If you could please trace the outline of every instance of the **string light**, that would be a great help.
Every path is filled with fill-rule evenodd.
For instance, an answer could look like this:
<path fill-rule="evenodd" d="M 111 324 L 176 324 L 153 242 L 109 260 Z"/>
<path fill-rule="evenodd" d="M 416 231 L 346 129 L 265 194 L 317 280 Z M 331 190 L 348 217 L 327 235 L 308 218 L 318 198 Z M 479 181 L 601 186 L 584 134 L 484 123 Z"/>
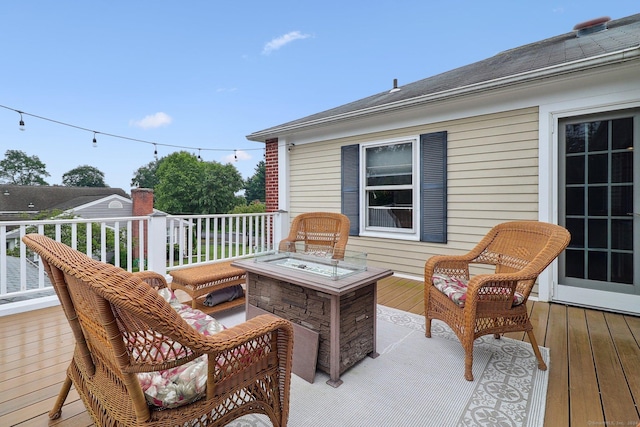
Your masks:
<path fill-rule="evenodd" d="M 154 159 L 157 160 L 158 160 L 158 155 L 157 146 L 154 142 Z"/>
<path fill-rule="evenodd" d="M 18 112 L 20 115 L 19 128 L 21 131 L 25 131 L 25 124 L 23 119 L 22 112 L 18 111 Z"/>
<path fill-rule="evenodd" d="M 234 150 L 234 159 L 237 163 L 238 158 L 237 157 L 237 150 Z"/>
<path fill-rule="evenodd" d="M 19 121 L 20 130 L 24 131 L 25 127 L 23 115 L 29 116 L 61 125 L 89 132 L 94 132 L 93 142 L 94 146 L 97 146 L 96 134 L 124 140 L 154 145 L 154 155 L 157 155 L 157 146 L 161 146 L 187 150 L 193 150 L 197 149 L 199 153 L 198 159 L 202 160 L 200 153 L 201 150 L 209 151 L 228 152 L 232 150 L 228 148 L 223 149 L 209 148 L 202 148 L 178 145 L 161 143 L 134 138 L 124 136 L 110 133 L 97 131 L 68 123 L 29 113 L 0 104 L 0 107 L 16 112 L 20 115 L 20 123 Z M 241 150 L 246 151 L 264 150 L 263 148 L 249 148 Z M 237 161 L 237 149 L 233 149 L 235 157 Z"/>

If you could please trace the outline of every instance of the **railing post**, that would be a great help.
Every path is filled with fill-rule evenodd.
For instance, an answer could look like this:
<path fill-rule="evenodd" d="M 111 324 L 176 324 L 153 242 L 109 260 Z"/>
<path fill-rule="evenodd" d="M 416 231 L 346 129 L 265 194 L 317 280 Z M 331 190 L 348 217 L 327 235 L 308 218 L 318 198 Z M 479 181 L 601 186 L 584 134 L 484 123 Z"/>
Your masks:
<path fill-rule="evenodd" d="M 148 270 L 156 272 L 163 275 L 166 275 L 167 269 L 167 216 L 165 213 L 156 212 L 148 216 L 149 219 L 148 228 L 147 254 L 148 258 Z"/>

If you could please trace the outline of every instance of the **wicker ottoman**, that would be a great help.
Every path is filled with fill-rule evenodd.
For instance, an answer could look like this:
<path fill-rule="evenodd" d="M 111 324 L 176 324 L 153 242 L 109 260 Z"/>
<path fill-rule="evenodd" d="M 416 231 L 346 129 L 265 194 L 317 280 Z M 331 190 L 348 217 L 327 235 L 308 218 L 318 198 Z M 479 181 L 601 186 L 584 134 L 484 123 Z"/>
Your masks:
<path fill-rule="evenodd" d="M 203 304 L 206 296 L 210 292 L 245 283 L 246 279 L 246 272 L 242 269 L 231 266 L 231 261 L 185 268 L 169 272 L 172 277 L 171 290 L 181 290 L 187 293 L 193 299 L 184 303 L 209 314 L 215 313 L 245 304 L 245 296 L 213 306 L 207 306 Z"/>

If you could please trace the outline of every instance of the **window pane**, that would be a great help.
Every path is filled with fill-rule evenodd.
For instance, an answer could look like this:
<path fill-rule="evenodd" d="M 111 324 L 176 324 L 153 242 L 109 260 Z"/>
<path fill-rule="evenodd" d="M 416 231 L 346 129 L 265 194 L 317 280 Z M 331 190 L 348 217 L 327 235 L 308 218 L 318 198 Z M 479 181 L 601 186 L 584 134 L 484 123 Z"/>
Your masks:
<path fill-rule="evenodd" d="M 585 160 L 585 156 L 574 156 L 566 158 L 566 184 L 583 184 L 585 181 L 584 173 L 585 175 L 585 166 L 584 164 Z"/>
<path fill-rule="evenodd" d="M 627 250 L 633 250 L 633 220 L 629 219 L 622 220 L 611 220 L 611 241 L 612 249 Z"/>
<path fill-rule="evenodd" d="M 576 219 L 568 218 L 566 221 L 566 229 L 570 232 L 571 236 L 569 247 L 574 248 L 584 248 L 584 219 Z"/>
<path fill-rule="evenodd" d="M 412 143 L 403 143 L 390 145 L 366 148 L 366 160 L 367 186 L 395 185 L 411 185 L 412 181 Z"/>
<path fill-rule="evenodd" d="M 584 191 L 583 187 L 570 187 L 566 189 L 566 215 L 584 215 Z"/>
<path fill-rule="evenodd" d="M 608 187 L 592 187 L 588 189 L 588 215 L 593 216 L 606 216 L 608 213 Z"/>
<path fill-rule="evenodd" d="M 593 280 L 606 281 L 607 279 L 607 252 L 596 252 L 590 251 L 588 254 L 588 278 Z"/>
<path fill-rule="evenodd" d="M 611 188 L 611 215 L 618 216 L 626 216 L 633 212 L 633 186 L 616 186 Z"/>
<path fill-rule="evenodd" d="M 619 253 L 613 252 L 611 255 L 612 268 L 611 269 L 611 281 L 613 282 L 629 284 L 633 284 L 633 253 Z"/>
<path fill-rule="evenodd" d="M 588 152 L 601 151 L 606 151 L 608 148 L 608 121 L 595 121 L 587 124 L 588 128 Z"/>
<path fill-rule="evenodd" d="M 584 278 L 584 251 L 580 250 L 572 250 L 568 249 L 565 251 L 566 257 L 566 277 Z"/>
<path fill-rule="evenodd" d="M 585 149 L 585 124 L 575 124 L 571 125 L 565 125 L 566 145 L 566 153 L 584 153 Z"/>
<path fill-rule="evenodd" d="M 368 210 L 368 226 L 377 227 L 404 228 L 413 229 L 412 190 L 373 190 L 367 192 Z"/>
<path fill-rule="evenodd" d="M 593 248 L 606 249 L 608 246 L 608 229 L 607 220 L 588 220 L 589 228 L 588 247 Z"/>
<path fill-rule="evenodd" d="M 632 182 L 633 178 L 633 150 L 622 152 L 612 154 L 612 182 L 619 183 L 627 183 Z"/>
<path fill-rule="evenodd" d="M 612 121 L 612 149 L 629 149 L 633 147 L 633 117 L 618 119 Z"/>
<path fill-rule="evenodd" d="M 590 183 L 608 183 L 608 158 L 607 154 L 600 154 L 598 155 L 589 155 L 588 165 L 589 169 L 588 176 L 589 176 L 588 181 Z"/>

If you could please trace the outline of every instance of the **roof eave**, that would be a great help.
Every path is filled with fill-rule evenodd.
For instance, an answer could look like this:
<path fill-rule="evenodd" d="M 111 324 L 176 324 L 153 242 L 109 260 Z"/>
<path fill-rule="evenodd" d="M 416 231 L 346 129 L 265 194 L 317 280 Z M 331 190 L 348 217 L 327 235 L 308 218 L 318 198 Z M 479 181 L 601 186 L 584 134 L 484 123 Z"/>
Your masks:
<path fill-rule="evenodd" d="M 613 64 L 620 63 L 640 58 L 640 45 L 601 55 L 525 72 L 456 88 L 399 101 L 322 118 L 294 124 L 277 126 L 250 134 L 246 138 L 251 141 L 262 142 L 283 135 L 337 123 L 347 120 L 365 117 L 382 113 L 392 112 L 444 100 L 451 99 L 472 94 L 539 80 Z"/>

